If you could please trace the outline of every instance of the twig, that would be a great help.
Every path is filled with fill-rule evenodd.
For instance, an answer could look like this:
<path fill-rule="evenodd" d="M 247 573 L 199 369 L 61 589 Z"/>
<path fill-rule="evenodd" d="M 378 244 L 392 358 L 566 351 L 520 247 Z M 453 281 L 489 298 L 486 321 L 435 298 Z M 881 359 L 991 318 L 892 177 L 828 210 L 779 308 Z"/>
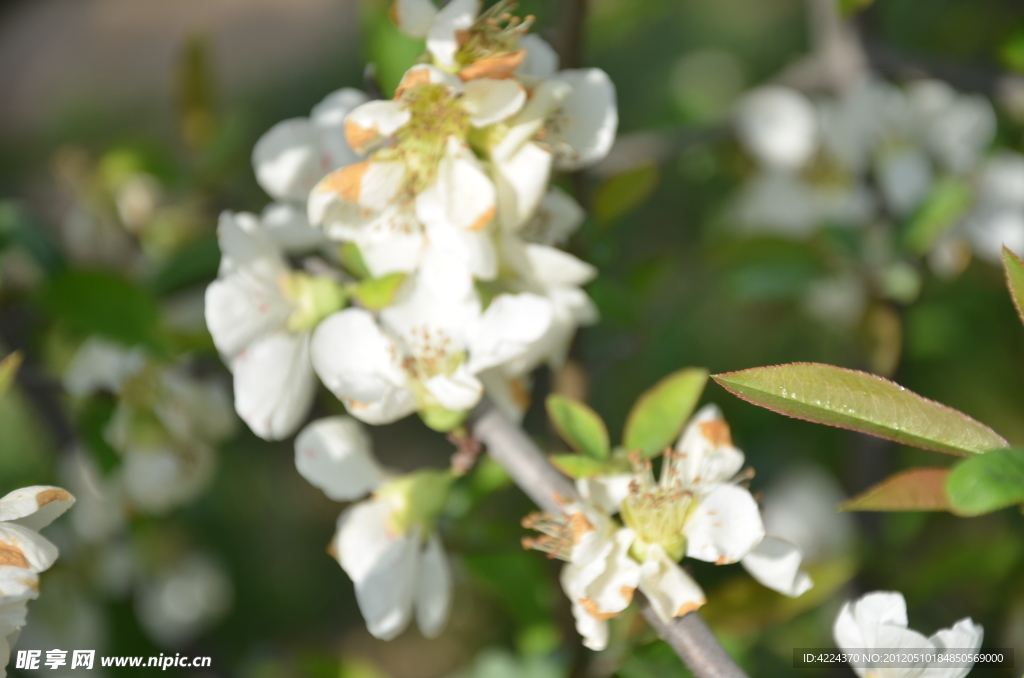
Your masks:
<path fill-rule="evenodd" d="M 474 437 L 486 445 L 488 454 L 506 470 L 514 481 L 539 507 L 550 512 L 562 511 L 560 501 L 578 499 L 577 495 L 571 482 L 551 465 L 540 450 L 521 428 L 508 421 L 486 398 L 472 413 L 469 426 Z M 655 613 L 647 599 L 638 592 L 636 598 L 642 614 L 659 636 L 669 644 L 697 678 L 747 678 L 745 674 L 720 645 L 699 614 L 691 612 L 666 624 Z"/>

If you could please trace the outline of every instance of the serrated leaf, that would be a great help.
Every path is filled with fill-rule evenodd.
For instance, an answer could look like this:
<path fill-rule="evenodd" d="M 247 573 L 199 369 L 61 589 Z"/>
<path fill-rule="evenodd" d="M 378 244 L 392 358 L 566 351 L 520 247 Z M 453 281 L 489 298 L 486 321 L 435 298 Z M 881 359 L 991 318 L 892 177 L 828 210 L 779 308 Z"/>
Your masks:
<path fill-rule="evenodd" d="M 948 511 L 953 510 L 945 490 L 945 483 L 949 472 L 949 468 L 918 468 L 894 474 L 855 497 L 842 504 L 839 510 L 846 511 Z"/>
<path fill-rule="evenodd" d="M 13 352 L 0 361 L 0 396 L 3 395 L 13 382 L 23 358 L 20 352 Z"/>
<path fill-rule="evenodd" d="M 705 387 L 709 374 L 705 368 L 685 368 L 668 375 L 642 394 L 633 406 L 627 418 L 623 439 L 626 450 L 640 450 L 645 457 L 653 457 L 675 441 L 697 404 Z"/>
<path fill-rule="evenodd" d="M 607 472 L 609 466 L 603 461 L 578 454 L 566 453 L 564 454 L 557 454 L 549 456 L 550 462 L 567 476 L 577 479 L 593 477 Z"/>
<path fill-rule="evenodd" d="M 1004 246 L 1003 251 L 1003 256 L 1008 288 L 1012 299 L 1023 322 L 1024 322 L 1024 260 Z"/>
<path fill-rule="evenodd" d="M 595 459 L 607 459 L 610 454 L 610 445 L 608 432 L 605 423 L 592 409 L 581 403 L 566 397 L 554 394 L 547 397 L 546 406 L 548 414 L 557 432 L 575 451 Z"/>
<path fill-rule="evenodd" d="M 1014 505 L 1024 503 L 1024 449 L 999 449 L 963 461 L 952 468 L 946 481 L 946 487 L 954 512 L 967 516 L 982 515 Z"/>
<path fill-rule="evenodd" d="M 871 374 L 817 363 L 796 363 L 769 367 L 757 368 L 712 376 L 714 380 L 735 395 L 754 404 L 792 417 L 862 432 L 908 445 L 962 456 L 1007 447 L 1006 441 L 989 428 L 958 411 L 918 395 L 893 382 Z"/>
<path fill-rule="evenodd" d="M 658 167 L 652 164 L 646 164 L 612 176 L 601 183 L 596 189 L 592 203 L 593 212 L 598 222 L 603 225 L 608 225 L 642 204 L 652 195 L 660 180 L 660 173 Z"/>
<path fill-rule="evenodd" d="M 359 283 L 352 288 L 352 295 L 363 307 L 369 310 L 381 310 L 391 304 L 399 288 L 407 275 L 403 273 L 395 273 L 377 278 L 370 278 Z"/>

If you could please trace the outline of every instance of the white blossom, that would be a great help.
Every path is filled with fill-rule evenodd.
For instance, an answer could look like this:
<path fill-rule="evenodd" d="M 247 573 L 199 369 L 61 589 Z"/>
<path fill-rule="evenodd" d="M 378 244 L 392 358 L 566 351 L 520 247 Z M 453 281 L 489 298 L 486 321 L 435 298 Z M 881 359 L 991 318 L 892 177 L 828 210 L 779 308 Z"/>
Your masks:
<path fill-rule="evenodd" d="M 389 477 L 373 458 L 368 437 L 360 423 L 348 417 L 333 417 L 312 422 L 297 437 L 295 447 L 296 467 L 301 475 L 336 501 L 357 501 L 340 515 L 330 551 L 354 583 L 357 601 L 370 634 L 388 641 L 403 632 L 414 616 L 423 635 L 433 637 L 439 635 L 447 621 L 451 600 L 451 575 L 448 559 L 433 527 L 446 495 L 450 476 L 440 471 L 421 471 L 405 476 Z"/>

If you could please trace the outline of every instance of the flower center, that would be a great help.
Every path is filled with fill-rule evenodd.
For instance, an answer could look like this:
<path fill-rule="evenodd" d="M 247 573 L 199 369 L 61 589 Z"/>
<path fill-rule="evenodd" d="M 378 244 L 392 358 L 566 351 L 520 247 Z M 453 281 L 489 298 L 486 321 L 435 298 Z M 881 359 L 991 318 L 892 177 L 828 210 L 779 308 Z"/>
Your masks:
<path fill-rule="evenodd" d="M 521 19 L 512 13 L 517 7 L 515 0 L 501 0 L 480 14 L 472 27 L 457 35 L 460 45 L 455 58 L 459 66 L 466 66 L 494 54 L 515 50 L 521 37 L 527 33 L 535 19 L 532 15 Z"/>
<path fill-rule="evenodd" d="M 630 552 L 641 562 L 646 561 L 648 547 L 658 544 L 670 558 L 677 561 L 683 558 L 686 548 L 686 539 L 683 532 L 686 523 L 698 503 L 690 491 L 677 487 L 661 487 L 645 490 L 640 487 L 638 482 L 634 481 L 630 489 L 630 493 L 621 506 L 621 513 L 624 523 L 636 532 L 637 538 Z"/>
<path fill-rule="evenodd" d="M 469 133 L 469 116 L 448 87 L 442 84 L 427 83 L 414 86 L 404 92 L 402 98 L 410 114 L 410 121 L 398 131 L 396 137 L 396 150 L 408 167 L 410 184 L 417 193 L 433 183 L 438 166 L 446 151 L 448 137 L 453 136 L 463 141 Z"/>

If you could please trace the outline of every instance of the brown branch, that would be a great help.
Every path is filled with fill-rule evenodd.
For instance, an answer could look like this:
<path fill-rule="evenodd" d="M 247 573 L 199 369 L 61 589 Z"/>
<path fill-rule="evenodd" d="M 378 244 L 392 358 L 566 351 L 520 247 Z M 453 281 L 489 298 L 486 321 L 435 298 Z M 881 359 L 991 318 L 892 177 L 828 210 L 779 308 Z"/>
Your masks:
<path fill-rule="evenodd" d="M 515 483 L 541 508 L 550 512 L 561 512 L 560 501 L 579 499 L 572 483 L 549 463 L 542 452 L 520 427 L 508 421 L 486 398 L 472 413 L 469 426 L 473 436 L 485 444 L 489 455 L 507 471 Z M 666 624 L 655 613 L 648 600 L 638 592 L 636 598 L 642 614 L 659 636 L 669 644 L 697 678 L 748 678 L 721 646 L 698 613 L 691 612 Z"/>

